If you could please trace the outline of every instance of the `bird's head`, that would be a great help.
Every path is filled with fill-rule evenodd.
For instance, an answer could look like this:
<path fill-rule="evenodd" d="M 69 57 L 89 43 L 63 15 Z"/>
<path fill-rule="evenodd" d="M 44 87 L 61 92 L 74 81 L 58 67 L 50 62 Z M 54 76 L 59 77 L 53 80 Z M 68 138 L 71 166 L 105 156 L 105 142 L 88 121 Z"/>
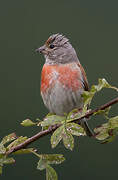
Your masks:
<path fill-rule="evenodd" d="M 54 34 L 52 35 L 51 35 L 45 43 L 44 45 L 37 49 L 36 50 L 36 51 L 41 53 L 45 56 L 46 62 L 46 63 L 51 64 L 58 64 L 56 63 L 62 64 L 69 63 L 74 61 L 78 61 L 78 59 L 76 53 L 74 49 L 67 38 L 61 34 Z"/>

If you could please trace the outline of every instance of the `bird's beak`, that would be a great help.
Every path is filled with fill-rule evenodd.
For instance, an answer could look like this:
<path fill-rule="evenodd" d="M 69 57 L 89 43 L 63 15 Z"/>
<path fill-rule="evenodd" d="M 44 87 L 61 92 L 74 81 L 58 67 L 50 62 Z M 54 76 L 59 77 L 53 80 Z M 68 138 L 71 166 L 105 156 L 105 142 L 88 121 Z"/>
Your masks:
<path fill-rule="evenodd" d="M 45 52 L 45 45 L 44 45 L 39 48 L 35 50 L 36 52 L 43 53 Z"/>

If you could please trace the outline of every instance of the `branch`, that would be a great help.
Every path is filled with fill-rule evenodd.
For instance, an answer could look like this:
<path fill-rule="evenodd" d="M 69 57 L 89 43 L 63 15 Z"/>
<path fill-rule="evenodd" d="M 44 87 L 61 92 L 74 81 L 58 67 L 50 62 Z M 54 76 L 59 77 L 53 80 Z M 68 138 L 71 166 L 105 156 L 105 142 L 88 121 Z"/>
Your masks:
<path fill-rule="evenodd" d="M 44 136 L 45 136 L 56 130 L 57 128 L 61 126 L 61 124 L 58 124 L 50 127 L 46 130 L 40 132 L 33 136 L 29 138 L 24 142 L 20 144 L 15 147 L 11 148 L 9 151 L 8 150 L 6 154 L 8 155 L 18 150 L 25 148 L 33 142 Z M 118 103 L 118 98 L 116 98 L 114 99 L 103 105 L 102 105 L 99 107 L 95 109 L 90 111 L 83 116 L 77 119 L 75 119 L 72 121 L 70 122 L 74 122 L 79 123 L 81 119 L 86 118 L 88 118 L 94 114 L 94 113 L 100 111 L 98 110 L 103 110 L 109 107 L 110 106 L 114 105 L 114 104 Z"/>
<path fill-rule="evenodd" d="M 95 109 L 90 111 L 83 116 L 77 119 L 73 120 L 73 122 L 77 122 L 84 118 L 88 118 L 94 114 L 95 113 L 99 111 L 100 110 L 104 110 L 109 107 L 117 103 L 118 103 L 118 98 L 116 98 L 114 99 L 103 105 L 102 105 L 99 107 Z M 71 120 L 71 122 L 72 122 L 72 121 Z"/>

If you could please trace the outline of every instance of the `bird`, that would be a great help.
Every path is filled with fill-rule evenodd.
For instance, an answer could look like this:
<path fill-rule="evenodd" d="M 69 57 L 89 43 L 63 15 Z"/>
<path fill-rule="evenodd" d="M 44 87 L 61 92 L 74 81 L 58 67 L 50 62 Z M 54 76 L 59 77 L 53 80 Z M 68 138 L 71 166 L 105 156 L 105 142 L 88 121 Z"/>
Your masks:
<path fill-rule="evenodd" d="M 62 34 L 58 33 L 50 36 L 49 37 L 46 41 L 44 45 L 37 49 L 36 48 L 36 52 L 38 52 L 44 55 L 45 61 L 45 62 L 42 69 L 41 76 L 41 94 L 44 104 L 47 108 L 50 111 L 48 112 L 61 116 L 63 116 L 66 112 L 67 114 L 74 109 L 78 109 L 78 111 L 82 111 L 84 104 L 82 95 L 84 91 L 89 91 L 89 87 L 88 82 L 85 71 L 80 62 L 75 50 L 71 44 L 68 38 Z M 89 137 L 93 136 L 93 133 L 89 127 L 85 118 L 81 120 L 81 124 L 84 129 L 86 133 Z"/>

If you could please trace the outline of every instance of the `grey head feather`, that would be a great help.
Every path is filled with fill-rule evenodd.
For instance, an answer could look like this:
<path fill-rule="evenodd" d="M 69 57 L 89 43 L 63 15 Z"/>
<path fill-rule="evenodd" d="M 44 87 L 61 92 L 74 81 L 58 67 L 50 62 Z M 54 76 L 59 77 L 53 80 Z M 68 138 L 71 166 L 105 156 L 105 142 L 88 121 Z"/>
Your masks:
<path fill-rule="evenodd" d="M 48 43 L 52 43 L 56 45 L 57 46 L 61 46 L 67 43 L 68 42 L 70 41 L 63 35 L 58 33 L 56 34 L 54 34 L 50 36 L 46 42 Z"/>
<path fill-rule="evenodd" d="M 79 62 L 77 55 L 74 49 L 69 41 L 70 40 L 63 35 L 58 33 L 56 34 L 54 34 L 49 37 L 45 44 L 45 52 L 47 53 L 43 53 L 45 57 L 47 65 L 48 64 L 62 64 L 74 62 L 74 61 Z M 49 45 L 51 45 L 55 46 L 51 49 L 50 47 L 52 47 Z"/>

